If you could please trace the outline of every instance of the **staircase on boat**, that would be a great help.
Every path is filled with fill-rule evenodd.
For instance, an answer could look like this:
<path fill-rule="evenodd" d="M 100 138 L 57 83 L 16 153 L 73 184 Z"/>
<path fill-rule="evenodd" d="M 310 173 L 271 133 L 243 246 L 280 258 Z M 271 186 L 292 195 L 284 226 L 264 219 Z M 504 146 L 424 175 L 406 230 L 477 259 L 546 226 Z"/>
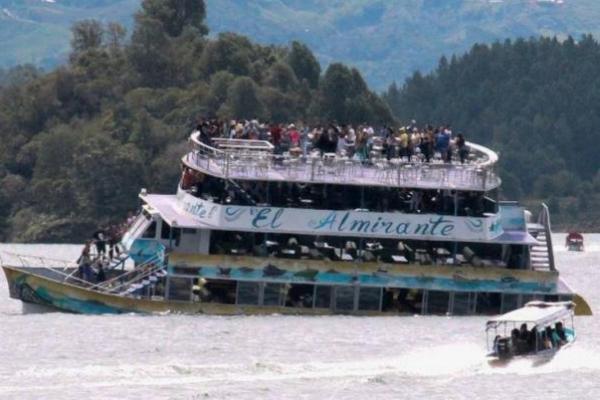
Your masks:
<path fill-rule="evenodd" d="M 530 247 L 530 264 L 532 269 L 538 271 L 555 271 L 555 267 L 552 242 L 549 212 L 546 205 L 542 203 L 542 209 L 538 216 L 538 220 L 537 223 L 528 223 L 527 226 L 528 232 L 540 243 Z"/>
<path fill-rule="evenodd" d="M 154 294 L 156 286 L 162 283 L 167 275 L 166 266 L 165 247 L 161 244 L 157 244 L 151 240 L 143 240 L 138 239 L 133 247 L 127 252 L 121 254 L 113 259 L 107 270 L 114 270 L 121 267 L 122 272 L 108 280 L 93 286 L 92 289 L 103 291 L 123 296 L 150 296 Z M 125 264 L 131 257 L 136 263 L 132 270 L 125 270 Z M 156 246 L 147 246 L 152 244 Z"/>
<path fill-rule="evenodd" d="M 112 293 L 124 296 L 152 295 L 157 285 L 162 283 L 167 274 L 166 269 L 166 263 L 157 258 L 150 259 L 143 263 L 137 266 L 132 270 L 113 278 L 112 282 L 109 281 L 103 286 Z"/>

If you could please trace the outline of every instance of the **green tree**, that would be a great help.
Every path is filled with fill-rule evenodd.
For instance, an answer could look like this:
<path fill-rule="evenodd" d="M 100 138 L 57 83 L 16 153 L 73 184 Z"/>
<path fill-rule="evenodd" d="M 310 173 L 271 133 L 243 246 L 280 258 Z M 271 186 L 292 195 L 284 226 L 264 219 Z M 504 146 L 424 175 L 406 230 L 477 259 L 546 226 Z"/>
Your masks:
<path fill-rule="evenodd" d="M 269 70 L 268 77 L 265 83 L 278 89 L 284 92 L 292 90 L 297 86 L 297 80 L 295 74 L 291 67 L 287 64 L 282 62 L 278 62 L 273 64 Z"/>
<path fill-rule="evenodd" d="M 229 109 L 233 116 L 246 119 L 261 118 L 263 115 L 264 107 L 257 94 L 257 86 L 251 78 L 247 77 L 238 77 L 233 82 L 228 90 L 227 101 Z"/>
<path fill-rule="evenodd" d="M 72 34 L 71 45 L 73 53 L 78 54 L 86 51 L 100 48 L 103 42 L 104 29 L 101 23 L 96 20 L 82 20 L 84 21 L 79 21 L 74 24 L 71 29 Z"/>
<path fill-rule="evenodd" d="M 150 18 L 160 22 L 165 33 L 172 37 L 176 37 L 180 35 L 186 27 L 192 27 L 196 29 L 199 34 L 204 35 L 208 34 L 208 29 L 204 22 L 206 15 L 206 8 L 203 0 L 144 0 L 142 3 L 142 10 L 136 17 Z"/>
<path fill-rule="evenodd" d="M 141 78 L 142 85 L 150 87 L 164 87 L 170 85 L 173 81 L 172 54 L 172 50 L 169 39 L 166 35 L 160 22 L 154 19 L 139 15 L 137 15 L 135 27 L 132 35 L 131 42 L 128 48 L 128 58 L 134 68 Z"/>
<path fill-rule="evenodd" d="M 293 70 L 297 78 L 301 80 L 304 79 L 308 82 L 311 88 L 317 88 L 319 80 L 321 69 L 320 65 L 315 56 L 307 46 L 297 41 L 293 41 L 288 56 L 288 63 Z"/>

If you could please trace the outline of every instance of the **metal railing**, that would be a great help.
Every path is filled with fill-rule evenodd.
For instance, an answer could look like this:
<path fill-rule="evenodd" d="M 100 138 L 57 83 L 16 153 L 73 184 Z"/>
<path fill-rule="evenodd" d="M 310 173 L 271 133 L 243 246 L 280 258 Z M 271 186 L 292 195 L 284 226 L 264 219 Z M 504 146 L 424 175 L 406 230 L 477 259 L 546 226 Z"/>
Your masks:
<path fill-rule="evenodd" d="M 309 183 L 338 183 L 360 185 L 410 187 L 430 189 L 450 189 L 487 191 L 498 187 L 501 182 L 494 169 L 498 158 L 496 153 L 482 146 L 467 142 L 470 152 L 469 162 L 462 164 L 456 160 L 451 163 L 445 163 L 440 159 L 435 159 L 428 163 L 411 161 L 407 159 L 397 158 L 388 161 L 385 157 L 374 157 L 367 161 L 362 161 L 327 153 L 323 155 L 276 155 L 269 152 L 250 150 L 244 148 L 223 150 L 208 145 L 200 141 L 197 133 L 193 133 L 190 138 L 193 150 L 183 157 L 183 162 L 191 168 L 197 169 L 225 179 L 248 180 L 262 180 Z"/>
<path fill-rule="evenodd" d="M 38 256 L 18 254 L 9 252 L 4 252 L 4 254 L 9 256 L 18 260 L 23 268 L 42 268 L 52 272 L 61 277 L 61 279 L 55 279 L 63 282 L 74 281 L 86 287 L 90 285 L 90 282 L 79 278 L 73 275 L 78 271 L 78 264 L 74 262 L 69 261 Z M 70 270 L 73 269 L 73 272 L 65 272 L 65 270 Z"/>
<path fill-rule="evenodd" d="M 3 252 L 3 254 L 12 258 L 17 259 L 23 268 L 40 268 L 49 271 L 56 275 L 53 279 L 62 283 L 70 283 L 87 289 L 105 293 L 119 293 L 121 289 L 150 276 L 160 270 L 165 269 L 164 254 L 158 253 L 144 262 L 135 266 L 133 270 L 126 271 L 112 278 L 102 282 L 97 283 L 93 283 L 75 276 L 78 271 L 78 264 L 74 262 L 38 256 L 26 255 L 7 252 Z M 0 258 L 0 264 L 6 263 L 5 259 Z"/>
<path fill-rule="evenodd" d="M 548 253 L 549 267 L 551 271 L 556 271 L 555 262 L 553 248 L 552 239 L 552 235 L 549 210 L 546 204 L 542 203 L 542 209 L 538 217 L 538 223 L 544 227 L 544 231 L 546 240 L 547 249 Z"/>
<path fill-rule="evenodd" d="M 103 282 L 98 283 L 90 287 L 90 289 L 114 293 L 119 293 L 121 289 L 150 276 L 154 273 L 165 268 L 165 266 L 160 255 L 157 255 L 138 265 L 133 269 Z"/>

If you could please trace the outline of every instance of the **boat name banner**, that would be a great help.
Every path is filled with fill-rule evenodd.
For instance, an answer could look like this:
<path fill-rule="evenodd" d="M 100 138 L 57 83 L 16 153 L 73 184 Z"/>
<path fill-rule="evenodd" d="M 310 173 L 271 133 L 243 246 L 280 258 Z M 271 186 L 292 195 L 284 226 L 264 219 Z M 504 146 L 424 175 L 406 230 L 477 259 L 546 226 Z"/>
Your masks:
<path fill-rule="evenodd" d="M 498 216 L 492 216 L 483 218 L 469 217 L 460 217 L 432 214 L 381 213 L 377 212 L 341 210 L 343 211 L 250 206 L 233 206 L 221 205 L 183 193 L 179 195 L 180 210 L 202 222 L 217 226 L 221 229 L 230 230 L 318 235 L 402 238 L 422 238 L 446 240 L 476 241 L 492 239 L 503 233 Z"/>

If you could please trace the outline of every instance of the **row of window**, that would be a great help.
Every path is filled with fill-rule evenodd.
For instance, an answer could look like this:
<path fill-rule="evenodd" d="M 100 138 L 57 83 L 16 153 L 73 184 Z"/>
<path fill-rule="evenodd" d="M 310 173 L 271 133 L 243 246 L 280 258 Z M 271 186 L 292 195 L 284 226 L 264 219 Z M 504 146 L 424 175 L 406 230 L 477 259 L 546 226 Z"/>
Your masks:
<path fill-rule="evenodd" d="M 497 293 L 429 291 L 425 290 L 351 286 L 339 286 L 304 284 L 293 284 L 269 282 L 257 282 L 209 279 L 207 280 L 188 277 L 169 277 L 167 295 L 172 300 L 228 304 L 323 309 L 329 309 L 335 312 L 345 313 L 363 311 L 399 312 L 406 313 L 469 315 L 476 314 L 498 314 L 508 312 L 532 300 L 558 301 L 558 296 L 545 296 Z"/>

